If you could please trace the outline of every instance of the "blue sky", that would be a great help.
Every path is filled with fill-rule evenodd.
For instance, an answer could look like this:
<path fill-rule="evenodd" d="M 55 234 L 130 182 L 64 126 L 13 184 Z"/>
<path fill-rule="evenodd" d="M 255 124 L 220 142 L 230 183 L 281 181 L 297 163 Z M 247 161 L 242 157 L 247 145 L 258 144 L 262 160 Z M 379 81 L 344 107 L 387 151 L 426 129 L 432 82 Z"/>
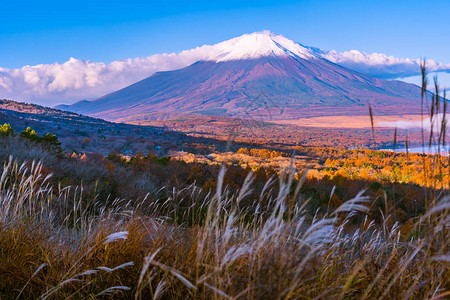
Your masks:
<path fill-rule="evenodd" d="M 315 46 L 328 50 L 334 49 L 340 51 L 355 49 L 369 53 L 379 52 L 398 57 L 426 57 L 445 63 L 450 63 L 450 27 L 448 20 L 450 9 L 450 1 L 273 1 L 137 1 L 133 0 L 121 1 L 112 0 L 106 1 L 32 1 L 0 0 L 0 67 L 12 68 L 43 63 L 65 62 L 71 57 L 87 60 L 107 62 L 120 59 L 146 56 L 157 53 L 178 51 L 206 44 L 213 44 L 246 33 L 267 29 L 303 44 Z"/>

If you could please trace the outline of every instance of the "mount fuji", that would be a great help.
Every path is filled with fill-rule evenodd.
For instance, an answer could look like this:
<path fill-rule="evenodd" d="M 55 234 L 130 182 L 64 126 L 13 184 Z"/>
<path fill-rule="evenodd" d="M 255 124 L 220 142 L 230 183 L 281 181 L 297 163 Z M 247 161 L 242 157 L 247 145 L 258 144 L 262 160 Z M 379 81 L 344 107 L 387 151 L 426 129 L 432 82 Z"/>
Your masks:
<path fill-rule="evenodd" d="M 279 120 L 288 120 L 305 117 L 367 115 L 369 103 L 378 115 L 417 114 L 420 110 L 420 88 L 415 85 L 395 80 L 391 81 L 373 78 L 333 63 L 323 58 L 315 48 L 303 46 L 282 36 L 266 32 L 259 32 L 240 36 L 208 47 L 203 59 L 189 66 L 173 71 L 157 72 L 149 77 L 117 91 L 91 101 L 84 100 L 68 106 L 60 106 L 59 108 L 108 120 L 128 122 L 142 120 L 168 119 L 183 114 L 198 114 L 245 118 L 261 118 Z"/>

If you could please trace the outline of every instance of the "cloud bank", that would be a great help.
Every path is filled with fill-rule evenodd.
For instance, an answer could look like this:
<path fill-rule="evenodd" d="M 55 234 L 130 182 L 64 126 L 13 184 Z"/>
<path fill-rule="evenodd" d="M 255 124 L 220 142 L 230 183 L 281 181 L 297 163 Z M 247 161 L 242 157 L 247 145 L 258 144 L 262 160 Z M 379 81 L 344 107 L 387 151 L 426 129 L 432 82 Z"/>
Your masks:
<path fill-rule="evenodd" d="M 158 54 L 147 57 L 114 61 L 108 64 L 100 62 L 94 62 L 71 58 L 66 63 L 43 64 L 32 66 L 27 66 L 17 69 L 0 68 L 0 98 L 4 98 L 48 105 L 74 102 L 83 99 L 95 98 L 124 87 L 149 76 L 158 71 L 172 70 L 184 67 L 201 59 L 205 56 L 205 49 L 198 48 L 176 54 Z"/>
<path fill-rule="evenodd" d="M 189 65 L 200 60 L 212 60 L 223 55 L 229 46 L 234 44 L 241 37 L 213 45 L 206 45 L 177 53 L 156 54 L 147 57 L 114 61 L 110 63 L 94 62 L 71 58 L 67 62 L 61 63 L 35 65 L 14 69 L 0 68 L 0 99 L 3 98 L 35 103 L 51 106 L 58 104 L 69 104 L 84 99 L 93 99 L 127 86 L 145 78 L 159 71 L 175 70 Z M 398 58 L 378 53 L 369 54 L 355 50 L 347 51 L 339 53 L 335 51 L 325 51 L 310 47 L 311 52 L 318 56 L 357 71 L 376 77 L 386 79 L 392 79 L 416 76 L 419 72 L 420 59 Z M 429 71 L 450 72 L 450 65 L 429 60 L 428 65 Z"/>
<path fill-rule="evenodd" d="M 380 53 L 373 53 L 369 54 L 356 50 L 347 51 L 339 53 L 333 50 L 328 52 L 322 52 L 321 56 L 335 63 L 357 71 L 363 73 L 379 78 L 386 79 L 394 79 L 414 76 L 420 74 L 420 59 L 399 58 Z M 427 60 L 427 67 L 429 72 L 446 72 L 450 73 L 450 63 L 446 64 L 434 61 L 435 60 Z"/>

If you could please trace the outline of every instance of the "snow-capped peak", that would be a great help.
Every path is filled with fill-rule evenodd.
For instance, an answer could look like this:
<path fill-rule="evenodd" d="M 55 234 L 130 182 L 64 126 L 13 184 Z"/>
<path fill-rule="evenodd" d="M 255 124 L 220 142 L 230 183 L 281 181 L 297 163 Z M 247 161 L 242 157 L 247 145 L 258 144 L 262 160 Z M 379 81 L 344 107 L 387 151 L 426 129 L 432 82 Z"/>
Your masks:
<path fill-rule="evenodd" d="M 196 49 L 207 55 L 202 59 L 220 62 L 233 60 L 252 59 L 267 56 L 295 56 L 306 59 L 315 57 L 312 51 L 280 35 L 273 34 L 269 31 L 263 31 L 244 35 L 213 45 L 206 45 Z"/>
<path fill-rule="evenodd" d="M 290 40 L 280 35 L 273 34 L 268 31 L 258 32 L 250 34 L 246 34 L 217 44 L 213 46 L 218 53 L 218 55 L 212 59 L 218 61 L 224 61 L 244 59 L 251 59 L 266 56 L 284 56 L 291 55 L 298 56 L 302 58 L 309 58 L 313 56 L 309 50 Z"/>

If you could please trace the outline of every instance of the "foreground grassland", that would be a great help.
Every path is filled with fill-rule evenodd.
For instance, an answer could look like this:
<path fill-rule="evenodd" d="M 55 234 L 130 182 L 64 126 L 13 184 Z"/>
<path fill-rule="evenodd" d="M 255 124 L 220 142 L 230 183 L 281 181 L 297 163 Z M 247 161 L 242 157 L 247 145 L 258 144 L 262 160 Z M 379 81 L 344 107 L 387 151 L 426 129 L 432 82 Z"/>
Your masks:
<path fill-rule="evenodd" d="M 254 168 L 227 161 L 224 166 L 194 162 L 189 163 L 164 157 L 138 155 L 127 159 L 116 153 L 104 157 L 97 155 L 79 157 L 62 154 L 57 148 L 57 141 L 33 138 L 30 132 L 21 136 L 5 136 L 0 139 L 2 168 L 0 178 L 0 299 L 28 298 L 55 299 L 103 298 L 226 299 L 387 299 L 444 299 L 450 296 L 450 201 L 446 189 L 403 185 L 403 189 L 418 191 L 403 221 L 397 208 L 407 196 L 398 194 L 400 187 L 382 181 L 355 182 L 342 176 L 326 179 L 308 178 L 307 172 L 298 172 L 293 161 L 282 169 Z M 238 153 L 243 157 L 261 157 L 266 151 L 251 151 Z M 351 198 L 342 193 L 344 187 L 357 190 Z M 320 190 L 330 188 L 330 192 L 316 197 Z M 330 164 L 340 164 L 330 154 Z M 284 154 L 275 152 L 273 158 Z"/>

